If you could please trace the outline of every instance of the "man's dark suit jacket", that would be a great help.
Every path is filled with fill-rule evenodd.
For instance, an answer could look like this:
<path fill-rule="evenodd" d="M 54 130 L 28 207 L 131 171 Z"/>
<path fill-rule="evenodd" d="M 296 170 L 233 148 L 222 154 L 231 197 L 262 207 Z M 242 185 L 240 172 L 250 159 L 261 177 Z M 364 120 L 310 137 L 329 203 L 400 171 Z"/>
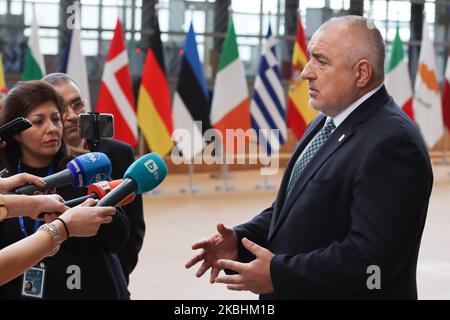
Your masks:
<path fill-rule="evenodd" d="M 143 211 L 142 196 L 138 194 L 133 202 L 126 206 L 122 207 L 126 214 L 129 221 L 130 231 L 129 239 L 118 255 L 127 283 L 129 283 L 129 276 L 137 264 L 138 259 L 138 255 L 142 247 L 145 233 L 145 225 Z M 105 153 L 110 159 L 112 167 L 111 177 L 113 180 L 122 178 L 127 169 L 135 160 L 134 154 L 131 146 L 123 142 L 111 139 L 101 139 L 95 151 Z"/>
<path fill-rule="evenodd" d="M 285 201 L 285 193 L 294 163 L 307 144 L 324 125 L 326 117 L 321 114 L 311 123 L 297 147 L 287 167 L 275 202 L 267 209 L 250 221 L 235 228 L 239 240 L 246 237 L 274 253 L 270 268 L 274 292 L 260 297 L 264 299 L 417 299 L 416 270 L 419 248 L 427 211 L 433 177 L 428 152 L 416 127 L 393 101 L 383 86 L 351 113 L 333 133 L 303 171 L 289 198 Z M 380 266 L 381 289 L 368 290 L 367 281 L 375 273 L 367 268 L 372 265 Z M 246 262 L 254 258 L 239 245 L 239 260 Z"/>

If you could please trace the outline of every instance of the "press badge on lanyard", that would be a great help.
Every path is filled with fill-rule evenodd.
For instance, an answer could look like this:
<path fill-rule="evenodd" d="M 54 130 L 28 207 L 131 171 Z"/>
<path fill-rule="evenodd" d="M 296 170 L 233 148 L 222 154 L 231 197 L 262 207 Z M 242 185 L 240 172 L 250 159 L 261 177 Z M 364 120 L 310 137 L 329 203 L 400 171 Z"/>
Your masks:
<path fill-rule="evenodd" d="M 23 274 L 21 295 L 26 297 L 43 298 L 45 279 L 45 266 L 44 262 L 41 262 L 29 269 Z M 23 216 L 19 216 L 18 220 L 19 222 L 19 227 L 24 237 L 28 237 L 29 235 L 24 222 Z M 36 232 L 40 225 L 40 221 L 35 221 L 34 226 L 33 233 Z M 53 168 L 50 166 L 48 170 L 47 175 L 51 175 L 53 172 Z M 21 165 L 20 160 L 17 169 L 17 173 L 21 173 Z"/>
<path fill-rule="evenodd" d="M 22 296 L 32 297 L 37 298 L 43 298 L 44 285 L 45 281 L 45 266 L 43 262 L 33 267 L 28 270 L 23 274 L 22 291 Z"/>

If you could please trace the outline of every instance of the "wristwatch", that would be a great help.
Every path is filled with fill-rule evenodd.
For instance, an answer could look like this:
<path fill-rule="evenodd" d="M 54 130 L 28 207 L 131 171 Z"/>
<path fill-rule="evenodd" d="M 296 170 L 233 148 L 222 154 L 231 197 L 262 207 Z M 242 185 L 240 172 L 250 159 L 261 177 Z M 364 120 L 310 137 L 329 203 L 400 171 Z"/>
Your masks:
<path fill-rule="evenodd" d="M 6 217 L 8 212 L 7 210 L 3 196 L 3 195 L 0 194 L 0 222 L 3 221 Z"/>

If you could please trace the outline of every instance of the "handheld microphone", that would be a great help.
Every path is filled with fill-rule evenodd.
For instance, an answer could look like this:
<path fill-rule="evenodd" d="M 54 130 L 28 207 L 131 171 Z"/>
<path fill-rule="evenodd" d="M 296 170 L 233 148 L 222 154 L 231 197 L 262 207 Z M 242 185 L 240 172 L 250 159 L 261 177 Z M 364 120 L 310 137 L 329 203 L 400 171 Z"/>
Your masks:
<path fill-rule="evenodd" d="M 139 194 L 149 191 L 157 187 L 166 177 L 168 169 L 162 158 L 157 153 L 149 153 L 136 160 L 126 171 L 123 178 L 123 182 L 99 201 L 95 206 L 117 206 L 132 193 Z"/>
<path fill-rule="evenodd" d="M 50 190 L 62 186 L 71 184 L 75 187 L 85 187 L 95 182 L 107 179 L 111 173 L 111 164 L 109 158 L 103 153 L 97 152 L 93 152 L 78 156 L 72 160 L 66 165 L 66 169 L 43 178 L 43 181 L 47 183 L 44 189 L 39 189 L 35 184 L 29 184 L 18 188 L 13 191 L 17 194 L 34 194 L 35 191 L 42 190 Z"/>
<path fill-rule="evenodd" d="M 66 201 L 63 203 L 68 207 L 74 207 L 82 203 L 90 198 L 95 199 L 102 199 L 107 194 L 115 188 L 122 183 L 123 179 L 117 179 L 119 180 L 107 181 L 103 181 L 92 184 L 88 187 L 87 191 L 87 195 L 81 197 Z M 133 193 L 118 204 L 117 206 L 123 206 L 128 204 L 135 200 L 135 194 Z"/>

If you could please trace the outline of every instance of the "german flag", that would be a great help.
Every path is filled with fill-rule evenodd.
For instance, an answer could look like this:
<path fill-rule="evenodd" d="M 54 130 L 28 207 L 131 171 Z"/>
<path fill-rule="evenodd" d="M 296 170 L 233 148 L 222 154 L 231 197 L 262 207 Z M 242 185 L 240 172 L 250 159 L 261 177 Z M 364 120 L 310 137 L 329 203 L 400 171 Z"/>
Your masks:
<path fill-rule="evenodd" d="M 170 91 L 166 76 L 165 69 L 163 52 L 158 19 L 155 17 L 150 49 L 148 50 L 144 66 L 138 100 L 138 107 L 137 116 L 138 124 L 144 136 L 151 151 L 159 154 L 163 156 L 167 154 L 171 151 L 173 144 L 171 137 L 173 130 L 170 95 Z"/>

